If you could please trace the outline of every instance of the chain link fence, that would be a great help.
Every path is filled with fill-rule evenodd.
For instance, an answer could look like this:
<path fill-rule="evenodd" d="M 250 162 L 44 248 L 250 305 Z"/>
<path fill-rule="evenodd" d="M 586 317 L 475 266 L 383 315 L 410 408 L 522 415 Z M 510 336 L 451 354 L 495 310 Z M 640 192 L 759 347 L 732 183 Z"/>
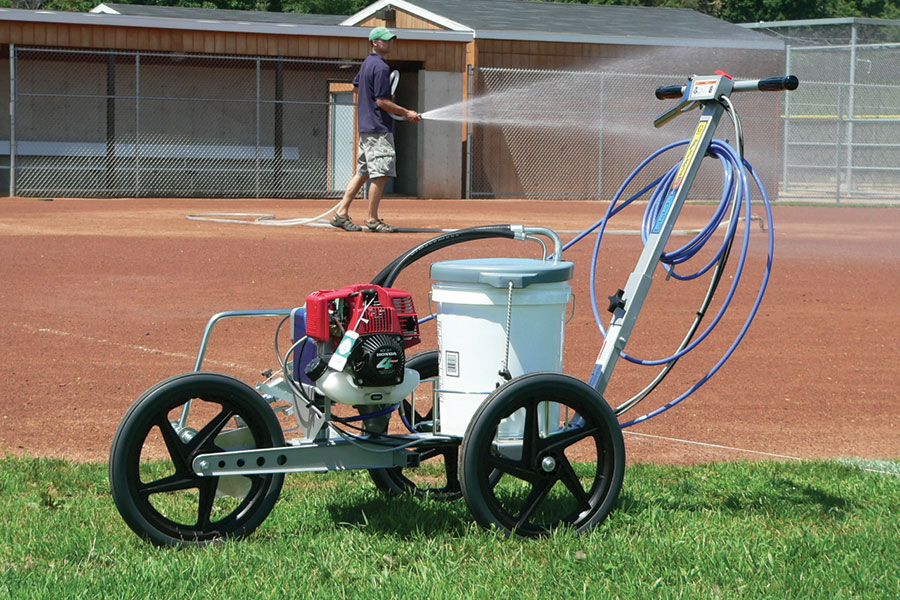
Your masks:
<path fill-rule="evenodd" d="M 476 97 L 469 103 L 468 173 L 467 190 L 469 197 L 515 197 L 557 199 L 611 199 L 631 172 L 644 158 L 665 145 L 692 137 L 700 112 L 687 113 L 657 130 L 652 120 L 669 107 L 672 101 L 660 102 L 653 95 L 657 86 L 685 82 L 685 75 L 477 68 L 470 70 L 470 87 Z M 777 191 L 781 174 L 782 94 L 742 94 L 734 99 L 744 127 L 747 158 L 763 176 L 767 189 Z M 691 194 L 691 200 L 718 200 L 722 192 L 722 170 L 715 161 L 705 161 Z M 686 148 L 680 146 L 660 159 L 659 168 L 646 170 L 634 183 L 636 191 L 679 162 Z M 730 122 L 725 118 L 716 137 L 733 139 Z"/>
<path fill-rule="evenodd" d="M 109 51 L 86 51 L 14 47 L 11 52 L 11 83 L 10 186 L 11 194 L 107 197 L 119 196 L 208 197 L 339 197 L 353 173 L 355 155 L 352 81 L 360 62 Z"/>
<path fill-rule="evenodd" d="M 784 164 L 782 169 L 783 197 L 799 199 L 868 202 L 900 202 L 900 21 L 878 21 L 866 19 L 848 19 L 843 22 L 818 23 L 814 21 L 784 26 L 767 24 L 759 29 L 785 40 L 788 45 L 786 55 L 786 71 L 799 77 L 801 84 L 798 90 L 786 95 L 785 108 Z"/>

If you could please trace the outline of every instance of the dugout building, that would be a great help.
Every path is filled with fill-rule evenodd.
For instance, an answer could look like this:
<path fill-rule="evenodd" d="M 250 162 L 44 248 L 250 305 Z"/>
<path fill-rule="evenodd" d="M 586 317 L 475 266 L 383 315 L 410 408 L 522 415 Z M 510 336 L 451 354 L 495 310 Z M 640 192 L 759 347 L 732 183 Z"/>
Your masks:
<path fill-rule="evenodd" d="M 655 86 L 719 68 L 748 79 L 782 73 L 784 66 L 784 43 L 769 36 L 686 9 L 523 2 L 514 0 L 379 0 L 351 17 L 104 3 L 87 13 L 0 9 L 0 75 L 0 95 L 9 99 L 10 118 L 0 121 L 0 188 L 21 196 L 339 197 L 353 172 L 355 136 L 351 81 L 368 50 L 368 31 L 380 24 L 396 30 L 399 40 L 388 62 L 402 74 L 396 101 L 421 113 L 476 96 L 521 89 L 556 110 L 575 111 L 587 121 L 633 122 L 642 129 L 665 108 L 651 97 Z M 614 165 L 633 165 L 663 140 L 644 142 L 627 129 L 571 132 L 428 120 L 397 126 L 398 166 L 392 193 L 423 198 L 494 197 L 607 197 L 621 179 Z M 559 87 L 564 78 L 587 92 L 573 95 Z M 763 126 L 766 137 L 779 134 L 778 118 Z M 773 112 L 767 104 L 758 114 Z M 778 161 L 777 151 L 765 160 Z"/>

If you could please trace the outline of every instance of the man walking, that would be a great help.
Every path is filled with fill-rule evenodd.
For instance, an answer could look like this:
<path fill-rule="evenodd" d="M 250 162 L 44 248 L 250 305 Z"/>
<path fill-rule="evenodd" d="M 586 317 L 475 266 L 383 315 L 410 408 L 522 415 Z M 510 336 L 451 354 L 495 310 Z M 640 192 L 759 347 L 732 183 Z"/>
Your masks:
<path fill-rule="evenodd" d="M 354 90 L 357 96 L 359 143 L 356 173 L 349 183 L 342 200 L 336 209 L 330 221 L 331 225 L 349 231 L 358 231 L 363 228 L 351 221 L 349 214 L 350 205 L 364 183 L 370 180 L 368 213 L 365 223 L 368 230 L 373 232 L 390 233 L 396 230 L 378 217 L 378 210 L 387 178 L 396 176 L 396 154 L 393 135 L 393 120 L 388 113 L 392 113 L 412 122 L 421 120 L 420 114 L 395 104 L 391 90 L 390 70 L 384 58 L 390 53 L 396 35 L 385 27 L 376 27 L 369 34 L 371 50 L 354 81 Z"/>

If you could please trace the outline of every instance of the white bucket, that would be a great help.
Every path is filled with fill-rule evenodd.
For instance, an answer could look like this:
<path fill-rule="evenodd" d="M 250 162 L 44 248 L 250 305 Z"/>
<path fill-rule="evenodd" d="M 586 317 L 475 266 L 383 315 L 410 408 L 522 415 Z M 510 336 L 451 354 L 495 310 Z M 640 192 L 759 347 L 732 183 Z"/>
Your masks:
<path fill-rule="evenodd" d="M 513 378 L 534 371 L 562 372 L 564 335 L 567 306 L 572 297 L 569 281 L 572 274 L 572 263 L 563 261 L 556 263 L 527 259 L 478 259 L 435 263 L 432 267 L 432 299 L 437 305 L 438 342 L 440 353 L 438 405 L 439 433 L 463 436 L 475 411 L 489 393 L 506 381 L 500 374 L 507 352 L 507 310 L 509 295 L 508 283 L 513 281 L 507 368 Z M 501 436 L 521 436 L 524 418 L 521 413 L 504 421 L 500 429 Z M 558 423 L 558 405 L 556 411 L 541 411 L 542 420 Z"/>

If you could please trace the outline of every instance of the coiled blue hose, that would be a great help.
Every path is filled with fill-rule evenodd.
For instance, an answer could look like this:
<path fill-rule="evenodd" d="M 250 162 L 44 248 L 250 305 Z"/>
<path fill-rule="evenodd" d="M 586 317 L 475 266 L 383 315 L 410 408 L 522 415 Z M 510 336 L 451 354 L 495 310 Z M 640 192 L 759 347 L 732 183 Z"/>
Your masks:
<path fill-rule="evenodd" d="M 741 279 L 749 247 L 751 213 L 749 173 L 760 191 L 766 211 L 768 238 L 768 253 L 765 272 L 755 301 L 743 326 L 728 349 L 705 376 L 678 397 L 661 407 L 640 417 L 621 424 L 623 428 L 639 423 L 658 415 L 678 404 L 706 383 L 723 365 L 741 342 L 758 310 L 770 278 L 774 246 L 774 231 L 770 201 L 764 186 L 755 170 L 732 146 L 720 140 L 712 140 L 708 153 L 719 160 L 723 169 L 723 190 L 721 200 L 706 226 L 684 246 L 661 255 L 660 261 L 670 276 L 680 280 L 694 279 L 708 272 L 728 250 L 736 233 L 738 217 L 743 207 L 746 224 L 738 264 L 728 293 L 716 316 L 705 330 L 687 346 L 670 356 L 661 359 L 647 360 L 637 359 L 622 352 L 621 357 L 634 363 L 644 365 L 663 365 L 676 361 L 698 346 L 716 327 L 730 306 Z M 620 187 L 603 217 L 564 246 L 565 250 L 597 230 L 591 264 L 590 284 L 592 309 L 598 328 L 605 339 L 606 335 L 598 307 L 596 293 L 596 277 L 599 251 L 608 221 L 634 201 L 654 189 L 644 213 L 641 230 L 642 240 L 646 243 L 651 225 L 656 219 L 678 170 L 680 163 L 623 202 L 619 203 L 629 185 L 652 161 L 669 150 L 688 144 L 691 140 L 683 140 L 661 148 L 646 158 L 626 179 Z M 685 264 L 701 250 L 720 226 L 729 210 L 731 205 L 731 216 L 723 242 L 711 260 L 695 272 L 687 275 L 676 273 L 675 266 Z"/>

